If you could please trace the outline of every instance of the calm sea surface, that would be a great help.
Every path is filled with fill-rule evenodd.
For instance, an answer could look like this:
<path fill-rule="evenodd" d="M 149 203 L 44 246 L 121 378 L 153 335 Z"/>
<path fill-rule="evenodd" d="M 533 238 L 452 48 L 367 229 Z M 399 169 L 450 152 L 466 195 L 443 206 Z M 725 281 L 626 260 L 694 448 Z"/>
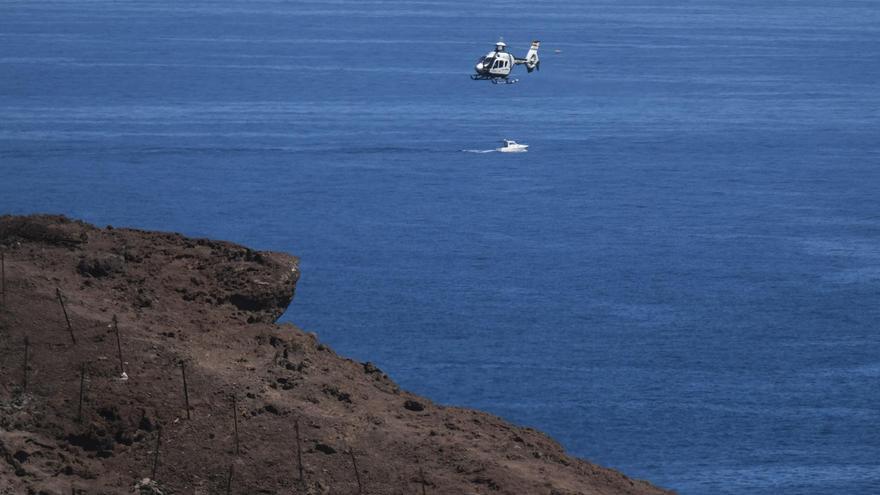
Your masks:
<path fill-rule="evenodd" d="M 0 4 L 0 213 L 58 212 L 103 224 L 179 231 L 299 254 L 304 274 L 286 319 L 314 331 L 343 355 L 375 362 L 407 388 L 445 403 L 481 408 L 552 434 L 572 453 L 687 494 L 875 494 L 880 492 L 880 7 L 877 1 L 766 0 L 473 2 L 461 0 L 401 1 L 5 1 Z M 542 69 L 507 87 L 468 80 L 472 65 L 501 35 L 520 57 L 532 39 L 541 39 Z M 528 154 L 467 153 L 495 148 L 503 137 L 531 144 Z"/>

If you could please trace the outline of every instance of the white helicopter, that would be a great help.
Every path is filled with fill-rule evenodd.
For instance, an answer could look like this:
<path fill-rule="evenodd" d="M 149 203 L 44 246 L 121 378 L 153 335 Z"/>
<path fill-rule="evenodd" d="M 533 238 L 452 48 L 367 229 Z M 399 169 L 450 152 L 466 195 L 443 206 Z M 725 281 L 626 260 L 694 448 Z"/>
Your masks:
<path fill-rule="evenodd" d="M 540 70 L 540 61 L 538 57 L 538 49 L 540 45 L 540 41 L 533 41 L 529 50 L 524 58 L 517 58 L 505 50 L 507 46 L 502 39 L 495 44 L 495 49 L 479 59 L 475 67 L 476 73 L 471 75 L 472 80 L 491 80 L 494 84 L 502 83 L 511 84 L 519 81 L 516 79 L 507 79 L 515 65 L 525 65 L 529 74 L 537 69 Z"/>

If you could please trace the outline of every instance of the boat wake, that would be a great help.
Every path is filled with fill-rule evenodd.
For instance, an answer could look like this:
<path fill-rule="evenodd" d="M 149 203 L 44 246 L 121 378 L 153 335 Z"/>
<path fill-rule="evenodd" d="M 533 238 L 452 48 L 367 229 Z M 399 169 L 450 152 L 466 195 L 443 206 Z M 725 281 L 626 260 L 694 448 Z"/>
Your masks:
<path fill-rule="evenodd" d="M 476 153 L 480 154 L 496 152 L 497 150 L 493 149 L 485 150 L 480 150 L 462 149 L 461 152 L 472 153 Z"/>

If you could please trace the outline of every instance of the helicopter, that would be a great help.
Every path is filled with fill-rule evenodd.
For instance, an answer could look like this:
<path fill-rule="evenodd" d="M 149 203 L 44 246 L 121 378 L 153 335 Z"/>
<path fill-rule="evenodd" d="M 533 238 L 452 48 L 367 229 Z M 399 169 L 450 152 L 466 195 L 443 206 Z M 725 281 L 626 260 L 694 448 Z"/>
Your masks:
<path fill-rule="evenodd" d="M 525 65 L 528 73 L 532 73 L 535 69 L 540 70 L 540 61 L 537 53 L 540 45 L 540 41 L 533 41 L 529 50 L 524 58 L 517 58 L 506 50 L 507 46 L 502 39 L 495 44 L 495 49 L 479 59 L 475 66 L 476 74 L 471 74 L 471 79 L 476 80 L 490 80 L 495 84 L 503 83 L 510 84 L 518 82 L 518 79 L 507 79 L 515 65 Z"/>

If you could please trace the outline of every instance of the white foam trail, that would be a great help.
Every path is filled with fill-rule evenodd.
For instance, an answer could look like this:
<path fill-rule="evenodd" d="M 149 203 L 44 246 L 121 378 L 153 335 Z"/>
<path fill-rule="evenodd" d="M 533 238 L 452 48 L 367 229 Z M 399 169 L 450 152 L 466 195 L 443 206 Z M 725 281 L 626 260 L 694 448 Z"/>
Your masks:
<path fill-rule="evenodd" d="M 481 154 L 486 153 L 491 153 L 497 151 L 493 149 L 485 150 L 477 150 L 464 149 L 459 151 L 470 153 L 477 153 Z"/>

